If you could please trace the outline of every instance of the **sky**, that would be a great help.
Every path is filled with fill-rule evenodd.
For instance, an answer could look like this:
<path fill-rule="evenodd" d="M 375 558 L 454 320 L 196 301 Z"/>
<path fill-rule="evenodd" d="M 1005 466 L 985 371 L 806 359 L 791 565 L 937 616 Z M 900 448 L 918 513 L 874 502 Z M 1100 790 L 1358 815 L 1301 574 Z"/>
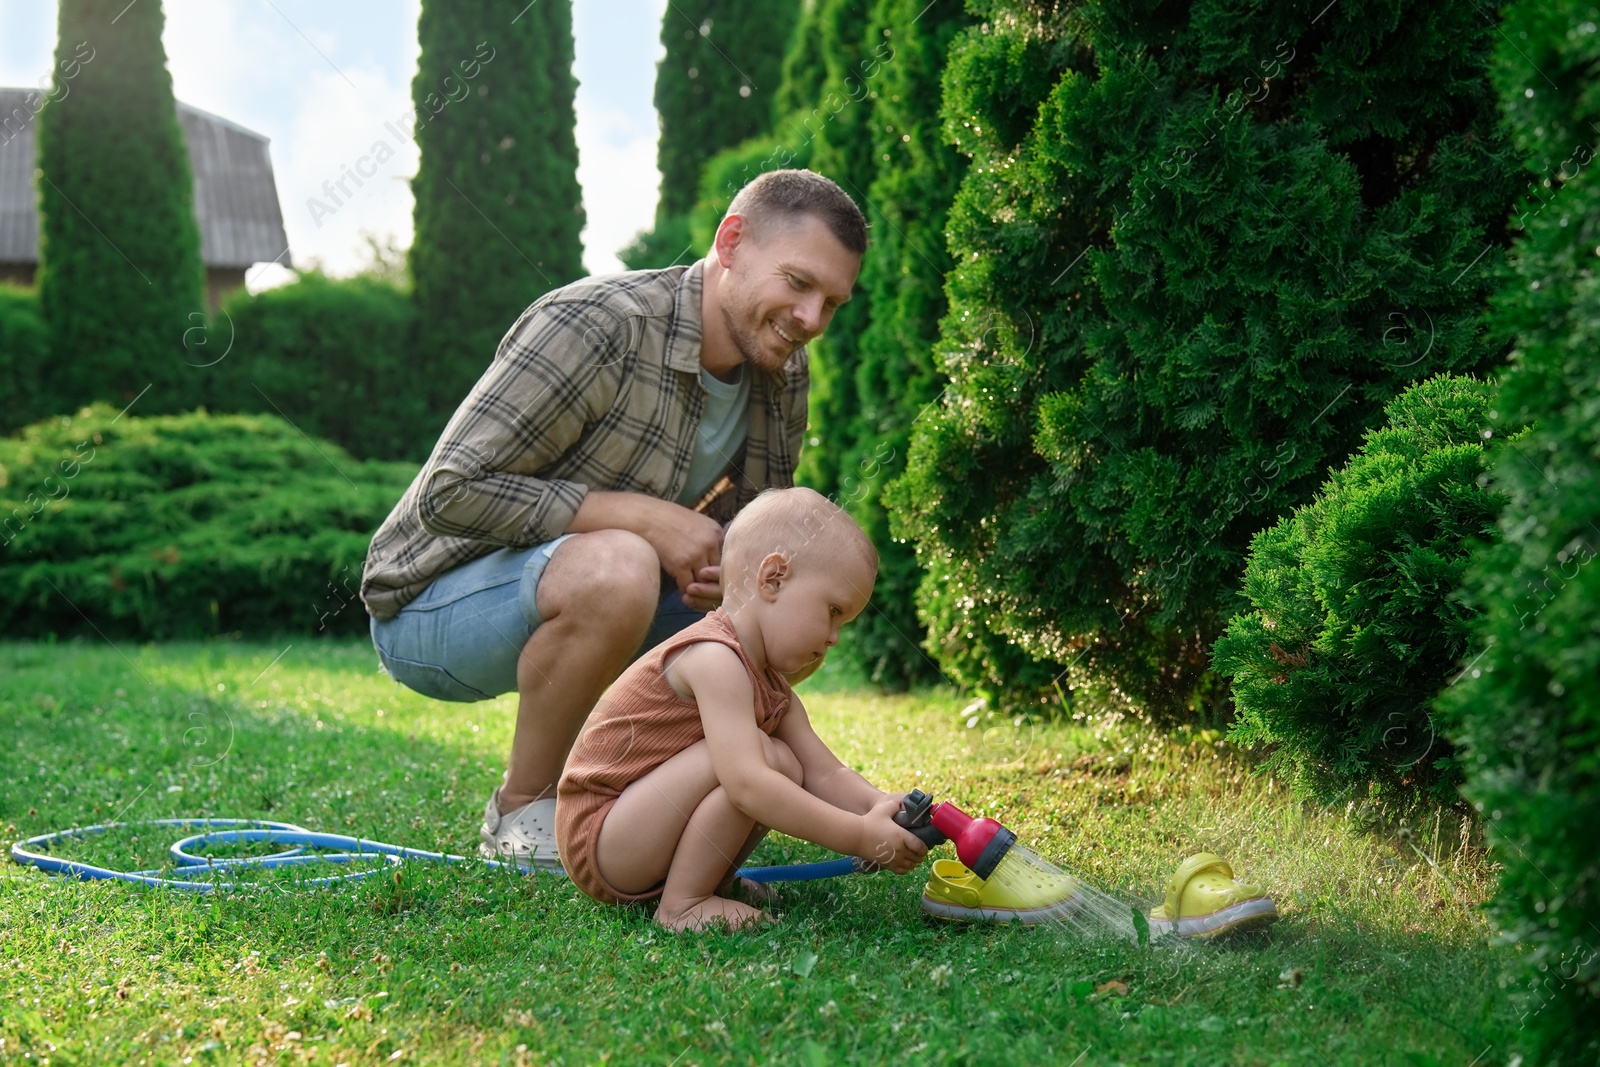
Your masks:
<path fill-rule="evenodd" d="M 292 260 L 297 268 L 319 264 L 333 275 L 356 272 L 371 259 L 369 239 L 403 249 L 412 241 L 412 201 L 409 183 L 419 161 L 414 142 L 394 137 L 385 125 L 408 115 L 419 51 L 416 34 L 420 0 L 164 0 L 164 43 L 177 99 L 267 136 Z M 592 274 L 624 269 L 614 253 L 653 220 L 659 177 L 654 163 L 658 128 L 652 97 L 665 0 L 574 0 L 579 168 L 588 220 L 583 236 L 585 265 Z M 0 0 L 0 87 L 47 86 L 54 55 L 57 5 L 53 0 Z M 311 210 L 310 198 L 326 199 L 320 188 L 381 138 L 396 149 L 395 157 L 333 214 Z M 246 278 L 253 291 L 293 277 L 282 267 L 260 264 Z"/>

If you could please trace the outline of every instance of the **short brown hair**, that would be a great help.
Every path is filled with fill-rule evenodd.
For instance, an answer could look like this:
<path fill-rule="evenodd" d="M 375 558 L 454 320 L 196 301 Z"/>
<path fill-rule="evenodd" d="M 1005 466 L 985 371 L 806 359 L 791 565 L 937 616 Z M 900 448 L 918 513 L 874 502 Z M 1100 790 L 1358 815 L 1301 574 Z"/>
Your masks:
<path fill-rule="evenodd" d="M 867 223 L 862 213 L 853 200 L 832 180 L 807 169 L 781 169 L 763 173 L 748 183 L 737 193 L 724 216 L 737 214 L 751 220 L 752 226 L 759 230 L 769 220 L 787 220 L 806 215 L 817 217 L 844 247 L 860 256 L 867 248 Z"/>

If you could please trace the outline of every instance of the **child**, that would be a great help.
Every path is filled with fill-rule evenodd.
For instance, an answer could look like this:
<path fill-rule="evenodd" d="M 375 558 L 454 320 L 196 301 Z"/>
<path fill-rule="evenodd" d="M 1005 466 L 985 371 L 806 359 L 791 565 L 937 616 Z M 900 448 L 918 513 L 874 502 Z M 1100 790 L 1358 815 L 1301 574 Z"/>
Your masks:
<path fill-rule="evenodd" d="M 672 930 L 699 929 L 718 921 L 733 929 L 766 920 L 764 911 L 729 898 L 740 865 L 770 828 L 907 874 L 927 851 L 924 843 L 894 822 L 902 795 L 883 793 L 840 762 L 815 734 L 786 676 L 810 674 L 838 639 L 839 629 L 864 610 L 875 581 L 878 558 L 868 538 L 841 509 L 809 489 L 767 490 L 741 512 L 726 531 L 722 560 L 724 606 L 642 656 L 602 696 L 571 751 L 559 784 L 556 824 L 558 851 L 572 880 L 594 899 L 610 904 L 660 898 L 655 921 Z M 745 893 L 763 901 L 766 888 L 744 881 Z"/>

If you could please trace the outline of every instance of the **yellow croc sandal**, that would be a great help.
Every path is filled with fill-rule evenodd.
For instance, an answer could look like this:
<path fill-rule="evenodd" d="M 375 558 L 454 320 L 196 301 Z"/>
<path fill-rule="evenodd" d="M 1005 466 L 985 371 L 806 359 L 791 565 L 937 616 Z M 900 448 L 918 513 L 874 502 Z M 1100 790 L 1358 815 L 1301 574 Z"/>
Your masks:
<path fill-rule="evenodd" d="M 983 880 L 956 859 L 935 859 L 922 899 L 922 910 L 938 918 L 954 921 L 1020 922 L 1026 925 L 1038 924 L 1071 914 L 1082 902 L 1079 882 L 1067 874 L 1038 872 L 1038 877 Z"/>
<path fill-rule="evenodd" d="M 1149 925 L 1152 938 L 1174 933 L 1184 938 L 1208 938 L 1243 929 L 1267 925 L 1279 918 L 1275 903 L 1259 887 L 1235 881 L 1230 864 L 1214 854 L 1202 853 L 1190 857 L 1181 864 L 1168 883 L 1166 901 L 1149 912 Z"/>

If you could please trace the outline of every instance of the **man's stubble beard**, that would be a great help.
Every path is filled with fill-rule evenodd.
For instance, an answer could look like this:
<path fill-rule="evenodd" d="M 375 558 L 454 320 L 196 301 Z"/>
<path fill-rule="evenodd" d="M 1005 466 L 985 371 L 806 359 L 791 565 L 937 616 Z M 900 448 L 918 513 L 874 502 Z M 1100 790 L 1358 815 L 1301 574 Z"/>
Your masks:
<path fill-rule="evenodd" d="M 735 293 L 736 300 L 726 300 L 722 303 L 721 312 L 728 333 L 735 347 L 746 362 L 761 370 L 773 373 L 781 372 L 793 354 L 800 346 L 796 346 L 776 362 L 763 345 L 758 335 L 744 323 L 753 317 L 757 323 L 756 330 L 764 332 L 768 327 L 766 318 L 755 312 L 753 302 L 744 300 L 742 290 Z"/>

